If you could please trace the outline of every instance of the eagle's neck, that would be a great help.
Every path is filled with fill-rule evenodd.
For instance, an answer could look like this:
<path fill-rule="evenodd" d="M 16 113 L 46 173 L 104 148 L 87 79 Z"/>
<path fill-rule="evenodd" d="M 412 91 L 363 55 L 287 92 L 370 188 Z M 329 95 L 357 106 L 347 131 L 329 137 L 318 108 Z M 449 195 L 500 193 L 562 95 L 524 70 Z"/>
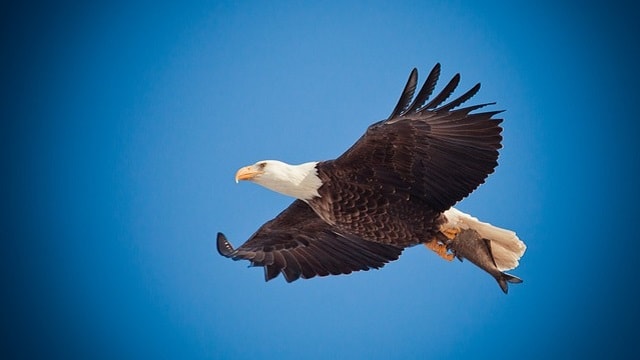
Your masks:
<path fill-rule="evenodd" d="M 322 186 L 322 182 L 318 175 L 316 164 L 317 166 L 318 162 L 309 162 L 297 165 L 293 165 L 278 161 L 273 161 L 268 164 L 269 170 L 269 176 L 262 176 L 258 182 L 261 185 L 276 192 L 302 200 L 307 201 L 315 197 L 319 197 L 318 189 Z"/>

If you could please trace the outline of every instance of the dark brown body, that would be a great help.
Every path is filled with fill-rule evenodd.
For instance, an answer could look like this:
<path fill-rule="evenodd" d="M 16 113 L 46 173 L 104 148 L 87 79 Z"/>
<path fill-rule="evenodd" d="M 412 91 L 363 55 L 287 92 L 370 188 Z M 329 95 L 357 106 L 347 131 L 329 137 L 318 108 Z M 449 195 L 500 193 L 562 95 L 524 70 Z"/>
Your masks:
<path fill-rule="evenodd" d="M 426 242 L 434 238 L 444 218 L 440 213 L 433 210 L 421 197 L 411 194 L 410 189 L 399 189 L 392 184 L 381 182 L 373 173 L 373 169 L 352 169 L 345 173 L 331 161 L 318 163 L 318 174 L 324 185 L 318 190 L 320 197 L 310 200 L 309 204 L 323 220 L 344 231 L 370 241 L 395 245 L 403 248 Z"/>

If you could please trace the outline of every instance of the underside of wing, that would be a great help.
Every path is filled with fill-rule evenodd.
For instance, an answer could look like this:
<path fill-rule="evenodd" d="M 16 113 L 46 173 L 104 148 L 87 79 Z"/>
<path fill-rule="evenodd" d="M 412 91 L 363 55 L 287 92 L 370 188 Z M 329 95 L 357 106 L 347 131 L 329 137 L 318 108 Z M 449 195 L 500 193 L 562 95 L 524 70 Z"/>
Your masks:
<path fill-rule="evenodd" d="M 445 103 L 458 86 L 460 79 L 459 73 L 429 102 L 429 98 L 435 88 L 440 72 L 440 65 L 436 64 L 417 95 L 413 98 L 417 82 L 417 70 L 413 70 L 398 102 L 388 119 L 372 125 L 354 145 L 334 162 L 340 170 L 354 174 L 338 174 L 342 177 L 365 179 L 373 185 L 377 183 L 383 187 L 405 192 L 423 201 L 432 209 L 440 212 L 444 211 L 465 197 L 481 184 L 497 165 L 498 151 L 501 147 L 501 120 L 492 117 L 502 111 L 473 112 L 489 104 L 482 104 L 461 108 L 457 108 L 476 94 L 480 88 L 480 83 L 450 102 Z"/>
<path fill-rule="evenodd" d="M 265 280 L 273 279 L 281 272 L 288 283 L 299 278 L 307 279 L 317 276 L 348 274 L 354 271 L 382 268 L 388 262 L 398 259 L 402 251 L 399 247 L 372 242 L 339 232 L 319 218 L 307 204 L 300 200 L 296 200 L 286 209 L 274 219 L 266 223 L 251 236 L 249 240 L 235 250 L 224 235 L 219 232 L 217 241 L 218 251 L 223 256 L 237 260 L 249 260 L 252 266 L 263 266 L 265 271 Z"/>

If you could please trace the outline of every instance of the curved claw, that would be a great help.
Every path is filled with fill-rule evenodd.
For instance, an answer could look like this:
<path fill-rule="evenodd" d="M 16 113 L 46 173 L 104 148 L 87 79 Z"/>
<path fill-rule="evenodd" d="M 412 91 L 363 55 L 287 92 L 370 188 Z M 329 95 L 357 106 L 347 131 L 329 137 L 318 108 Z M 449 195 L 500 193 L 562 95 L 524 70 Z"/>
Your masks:
<path fill-rule="evenodd" d="M 217 250 L 219 253 L 221 255 L 228 258 L 232 257 L 232 256 L 235 251 L 233 247 L 227 239 L 224 234 L 219 232 L 217 235 Z"/>
<path fill-rule="evenodd" d="M 437 254 L 444 259 L 448 261 L 452 261 L 454 258 L 454 254 L 448 253 L 447 246 L 444 244 L 435 239 L 432 240 L 423 244 L 429 249 L 433 251 Z"/>

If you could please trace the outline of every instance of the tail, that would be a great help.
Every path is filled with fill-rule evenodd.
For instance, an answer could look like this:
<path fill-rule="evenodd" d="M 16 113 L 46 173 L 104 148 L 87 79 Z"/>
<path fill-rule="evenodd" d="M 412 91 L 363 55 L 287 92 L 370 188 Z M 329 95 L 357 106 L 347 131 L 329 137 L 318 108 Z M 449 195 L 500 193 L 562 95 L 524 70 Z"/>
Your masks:
<path fill-rule="evenodd" d="M 446 223 L 442 225 L 441 231 L 458 234 L 447 242 L 447 247 L 460 259 L 467 259 L 493 276 L 497 281 L 503 292 L 508 293 L 508 283 L 521 283 L 522 279 L 504 272 L 519 266 L 519 261 L 526 249 L 526 245 L 516 236 L 515 232 L 499 228 L 483 222 L 452 207 L 444 213 L 447 219 Z"/>
<path fill-rule="evenodd" d="M 524 281 L 523 280 L 517 277 L 507 273 L 502 272 L 496 279 L 497 280 L 500 287 L 505 294 L 508 293 L 508 283 L 521 283 Z"/>
<path fill-rule="evenodd" d="M 496 267 L 501 271 L 510 270 L 516 268 L 519 264 L 519 260 L 523 255 L 526 249 L 526 245 L 517 236 L 515 232 L 497 227 L 479 220 L 452 207 L 444 213 L 448 221 L 444 226 L 457 228 L 461 230 L 475 230 L 480 236 L 480 237 L 489 241 L 492 254 Z"/>

